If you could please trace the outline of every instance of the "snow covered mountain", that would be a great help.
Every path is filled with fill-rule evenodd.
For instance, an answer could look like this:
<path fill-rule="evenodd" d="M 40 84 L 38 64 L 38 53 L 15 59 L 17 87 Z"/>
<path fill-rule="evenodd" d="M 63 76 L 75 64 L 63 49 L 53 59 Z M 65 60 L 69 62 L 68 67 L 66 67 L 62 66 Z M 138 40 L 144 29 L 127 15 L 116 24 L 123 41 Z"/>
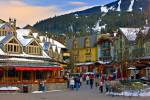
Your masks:
<path fill-rule="evenodd" d="M 105 12 L 116 11 L 125 11 L 129 12 L 136 11 L 144 11 L 147 7 L 150 1 L 150 0 L 119 0 L 115 1 L 111 3 L 101 6 L 97 6 L 92 8 L 81 11 L 75 12 L 77 14 L 88 14 L 96 12 L 103 12 L 107 13 Z"/>
<path fill-rule="evenodd" d="M 146 19 L 149 23 L 150 21 L 150 0 L 116 0 L 113 2 L 102 6 L 98 6 L 94 7 L 81 11 L 74 12 L 72 13 L 59 16 L 51 18 L 46 19 L 39 22 L 34 25 L 35 26 L 33 27 L 42 32 L 48 31 L 48 32 L 56 34 L 60 34 L 65 33 L 70 35 L 71 34 L 85 35 L 83 33 L 90 33 L 98 32 L 102 29 L 105 28 L 105 30 L 109 32 L 110 31 L 114 30 L 120 27 L 143 27 L 141 26 L 145 25 L 145 21 Z"/>

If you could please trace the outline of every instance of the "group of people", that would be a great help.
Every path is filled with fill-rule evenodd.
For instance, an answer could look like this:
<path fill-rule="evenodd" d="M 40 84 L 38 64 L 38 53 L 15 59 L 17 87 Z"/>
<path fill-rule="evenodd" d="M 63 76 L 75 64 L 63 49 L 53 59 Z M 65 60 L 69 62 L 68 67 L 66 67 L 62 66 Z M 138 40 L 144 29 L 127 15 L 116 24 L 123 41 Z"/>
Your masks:
<path fill-rule="evenodd" d="M 110 92 L 111 90 L 111 77 L 108 75 L 105 79 L 104 75 L 99 75 L 101 76 L 92 74 L 88 74 L 86 75 L 81 75 L 73 76 L 69 76 L 67 79 L 67 87 L 71 89 L 72 90 L 77 89 L 75 90 L 79 90 L 80 87 L 85 80 L 86 84 L 86 85 L 90 85 L 91 90 L 92 89 L 95 82 L 95 87 L 99 87 L 100 94 L 101 93 L 103 93 L 105 89 L 106 92 Z"/>
<path fill-rule="evenodd" d="M 73 76 L 67 79 L 67 87 L 71 89 L 71 90 L 75 90 L 73 89 L 76 88 L 76 90 L 80 90 L 79 89 L 82 84 L 82 78 L 79 76 L 77 76 L 73 77 Z"/>

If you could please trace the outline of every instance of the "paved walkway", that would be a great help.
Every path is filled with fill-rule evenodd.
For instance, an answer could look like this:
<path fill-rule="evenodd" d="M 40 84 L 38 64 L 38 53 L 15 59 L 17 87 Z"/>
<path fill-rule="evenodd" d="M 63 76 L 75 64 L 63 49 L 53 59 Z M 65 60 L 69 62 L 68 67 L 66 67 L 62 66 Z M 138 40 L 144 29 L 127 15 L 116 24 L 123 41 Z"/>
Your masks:
<path fill-rule="evenodd" d="M 150 100 L 149 97 L 117 97 L 119 96 L 115 97 L 108 96 L 104 94 L 100 94 L 98 91 L 98 89 L 94 87 L 93 89 L 90 89 L 90 86 L 85 85 L 81 87 L 79 91 L 73 90 L 75 91 L 69 90 L 61 91 L 57 91 L 45 93 L 33 94 L 34 93 L 22 94 L 23 93 L 17 94 L 0 94 L 0 100 Z"/>

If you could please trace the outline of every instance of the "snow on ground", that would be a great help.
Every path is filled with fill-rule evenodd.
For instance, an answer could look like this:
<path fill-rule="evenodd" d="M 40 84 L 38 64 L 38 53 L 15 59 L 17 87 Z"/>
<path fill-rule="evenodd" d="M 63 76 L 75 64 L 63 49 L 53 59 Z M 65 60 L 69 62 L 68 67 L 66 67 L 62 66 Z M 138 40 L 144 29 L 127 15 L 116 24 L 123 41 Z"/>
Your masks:
<path fill-rule="evenodd" d="M 128 10 L 126 11 L 131 12 L 132 12 L 134 3 L 135 0 L 132 0 Z"/>
<path fill-rule="evenodd" d="M 13 91 L 20 90 L 18 87 L 13 87 L 10 86 L 6 87 L 0 87 L 0 91 L 4 91 L 9 90 L 7 91 L 12 90 L 12 91 L 15 90 Z"/>
<path fill-rule="evenodd" d="M 129 90 L 131 91 L 127 90 L 120 93 L 110 92 L 112 93 L 105 93 L 107 94 L 117 96 L 150 96 L 150 88 L 147 88 L 147 89 L 139 91 L 135 91 Z"/>
<path fill-rule="evenodd" d="M 50 91 L 34 91 L 31 93 L 42 93 L 55 92 L 59 92 L 63 90 L 52 90 Z"/>
<path fill-rule="evenodd" d="M 44 91 L 34 91 L 31 93 L 44 93 Z"/>

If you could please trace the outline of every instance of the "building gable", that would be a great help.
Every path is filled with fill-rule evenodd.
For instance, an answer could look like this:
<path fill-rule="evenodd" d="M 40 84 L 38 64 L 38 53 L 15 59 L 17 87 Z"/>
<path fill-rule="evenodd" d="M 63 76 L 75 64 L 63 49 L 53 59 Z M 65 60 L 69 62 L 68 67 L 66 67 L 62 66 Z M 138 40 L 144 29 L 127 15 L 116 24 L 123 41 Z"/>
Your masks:
<path fill-rule="evenodd" d="M 42 49 L 41 45 L 35 40 L 37 39 L 31 39 L 33 40 L 29 42 L 26 46 L 30 46 L 28 45 L 33 46 L 39 46 L 40 48 L 41 49 Z"/>

